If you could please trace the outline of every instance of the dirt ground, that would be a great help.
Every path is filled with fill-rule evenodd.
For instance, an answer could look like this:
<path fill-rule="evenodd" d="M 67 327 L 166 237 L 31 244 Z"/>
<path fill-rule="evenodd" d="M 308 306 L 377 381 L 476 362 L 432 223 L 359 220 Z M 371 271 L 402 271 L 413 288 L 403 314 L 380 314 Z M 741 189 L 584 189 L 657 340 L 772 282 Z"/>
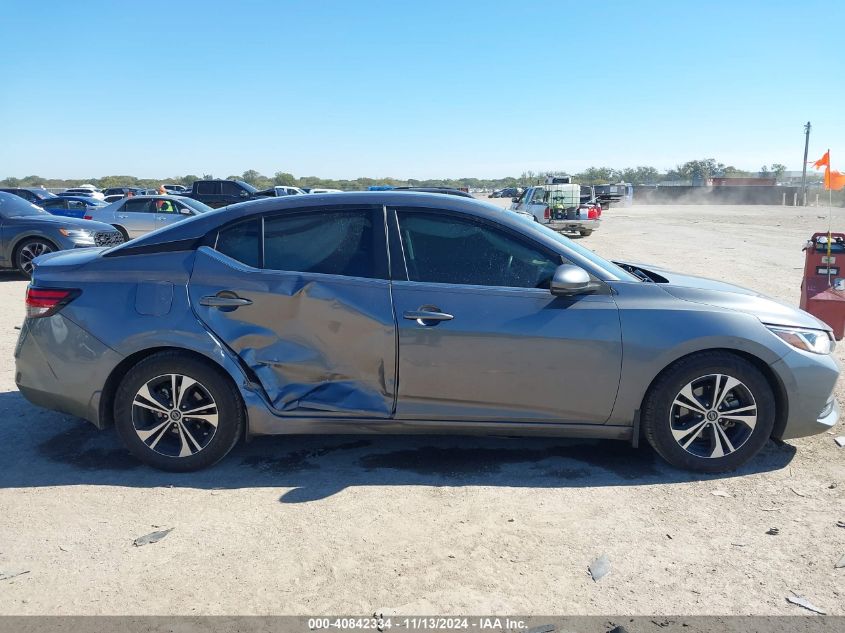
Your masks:
<path fill-rule="evenodd" d="M 767 447 L 748 467 L 730 476 L 700 476 L 670 469 L 647 446 L 636 450 L 623 443 L 544 440 L 417 437 L 265 437 L 239 447 L 217 468 L 190 475 L 164 474 L 138 465 L 120 446 L 112 432 L 99 433 L 86 422 L 32 407 L 15 391 L 12 354 L 22 316 L 25 282 L 12 275 L 0 276 L 0 580 L 0 614 L 258 614 L 387 613 L 434 614 L 480 613 L 609 614 L 809 614 L 784 599 L 793 591 L 831 614 L 845 615 L 845 569 L 833 569 L 845 549 L 845 471 L 845 453 L 828 434 Z M 605 256 L 655 264 L 736 282 L 798 304 L 803 240 L 827 226 L 824 210 L 774 207 L 663 207 L 610 208 L 600 231 L 579 242 Z M 610 559 L 611 573 L 594 583 L 587 565 L 603 553 Z M 132 540 L 154 531 L 173 528 L 157 543 L 136 547 Z M 845 228 L 842 209 L 834 227 Z"/>

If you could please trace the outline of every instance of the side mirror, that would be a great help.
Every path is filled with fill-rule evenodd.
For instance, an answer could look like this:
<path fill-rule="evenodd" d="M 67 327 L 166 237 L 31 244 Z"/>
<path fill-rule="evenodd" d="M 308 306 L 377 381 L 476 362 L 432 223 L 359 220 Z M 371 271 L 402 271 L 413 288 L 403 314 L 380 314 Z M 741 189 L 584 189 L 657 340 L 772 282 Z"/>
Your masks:
<path fill-rule="evenodd" d="M 179 210 L 179 214 L 189 216 L 193 215 L 192 211 L 186 208 L 183 208 Z"/>
<path fill-rule="evenodd" d="M 249 197 L 249 193 L 246 191 L 242 190 L 239 195 L 240 195 L 241 198 L 247 198 Z"/>
<path fill-rule="evenodd" d="M 512 200 L 512 202 L 517 202 L 519 201 L 519 197 L 513 197 Z"/>
<path fill-rule="evenodd" d="M 588 294 L 593 292 L 598 289 L 598 284 L 592 283 L 588 273 L 583 269 L 577 266 L 565 264 L 557 267 L 550 284 L 550 293 L 556 296 L 572 296 L 580 294 Z"/>

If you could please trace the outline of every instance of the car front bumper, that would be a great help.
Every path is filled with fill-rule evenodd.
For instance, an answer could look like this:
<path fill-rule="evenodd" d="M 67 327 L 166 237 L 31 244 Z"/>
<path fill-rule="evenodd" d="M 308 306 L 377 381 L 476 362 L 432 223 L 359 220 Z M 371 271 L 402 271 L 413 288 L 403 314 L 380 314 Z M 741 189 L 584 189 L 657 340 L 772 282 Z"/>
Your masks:
<path fill-rule="evenodd" d="M 804 437 L 821 433 L 831 429 L 838 422 L 840 409 L 833 392 L 841 370 L 835 358 L 829 355 L 820 355 L 797 351 L 792 351 L 771 366 L 784 386 L 788 400 L 788 413 L 782 431 L 776 430 L 775 436 L 779 439 L 790 439 Z"/>

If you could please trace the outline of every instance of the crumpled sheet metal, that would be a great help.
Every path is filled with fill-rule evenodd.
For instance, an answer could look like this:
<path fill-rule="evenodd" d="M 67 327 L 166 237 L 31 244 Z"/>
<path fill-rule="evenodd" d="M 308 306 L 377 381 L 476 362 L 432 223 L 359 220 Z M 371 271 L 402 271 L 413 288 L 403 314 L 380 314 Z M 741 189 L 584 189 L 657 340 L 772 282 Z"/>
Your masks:
<path fill-rule="evenodd" d="M 251 283 L 238 293 L 252 300 L 252 305 L 232 312 L 204 311 L 202 315 L 212 329 L 237 352 L 259 379 L 275 409 L 283 412 L 312 411 L 335 412 L 351 415 L 386 417 L 393 412 L 396 375 L 396 332 L 388 282 L 381 280 L 317 280 L 297 275 L 261 274 L 262 284 Z"/>

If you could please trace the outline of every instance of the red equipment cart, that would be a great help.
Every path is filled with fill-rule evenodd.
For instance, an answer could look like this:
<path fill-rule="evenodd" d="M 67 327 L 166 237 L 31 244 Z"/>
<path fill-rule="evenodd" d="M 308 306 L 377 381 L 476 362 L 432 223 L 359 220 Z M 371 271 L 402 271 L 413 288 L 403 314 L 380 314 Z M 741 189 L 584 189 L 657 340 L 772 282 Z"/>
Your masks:
<path fill-rule="evenodd" d="M 800 307 L 820 319 L 831 327 L 837 340 L 841 340 L 845 334 L 845 233 L 814 233 L 803 249 L 805 253 L 805 261 L 804 274 L 801 286 L 801 296 Z"/>

